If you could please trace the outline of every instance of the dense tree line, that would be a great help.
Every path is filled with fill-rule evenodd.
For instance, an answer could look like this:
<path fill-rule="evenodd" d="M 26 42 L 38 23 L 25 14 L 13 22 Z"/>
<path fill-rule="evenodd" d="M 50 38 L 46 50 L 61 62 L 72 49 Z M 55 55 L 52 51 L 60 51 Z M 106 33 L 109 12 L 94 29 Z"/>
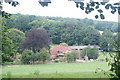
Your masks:
<path fill-rule="evenodd" d="M 100 37 L 101 39 L 100 35 L 101 36 L 99 32 L 98 31 L 98 30 L 103 31 L 108 30 L 112 32 L 117 32 L 118 23 L 113 22 L 99 21 L 90 20 L 86 18 L 84 19 L 65 18 L 55 17 L 45 17 L 35 16 L 16 14 L 17 15 L 12 15 L 11 18 L 6 20 L 7 24 L 5 25 L 9 28 L 16 28 L 26 33 L 27 33 L 33 29 L 36 28 L 44 29 L 47 32 L 51 39 L 53 44 L 61 44 L 59 43 L 64 42 L 68 44 L 69 45 L 89 45 L 87 44 L 94 45 L 99 45 L 101 44 Z"/>
<path fill-rule="evenodd" d="M 102 31 L 106 30 L 107 29 L 113 32 L 117 32 L 118 30 L 118 23 L 116 22 L 100 21 L 97 21 L 85 18 L 86 19 L 82 19 L 76 18 L 77 19 L 73 18 L 68 18 L 54 17 L 46 17 L 40 16 L 28 15 L 14 14 L 16 15 L 12 15 L 10 19 L 7 19 L 7 23 L 6 26 L 10 28 L 16 28 L 24 32 L 29 30 L 34 27 L 39 27 L 45 25 L 49 25 L 51 24 L 46 24 L 46 22 L 62 22 L 64 24 L 65 21 L 80 22 L 84 24 L 84 27 L 87 27 L 92 26 L 96 29 Z M 79 24 L 78 22 L 77 24 Z"/>
<path fill-rule="evenodd" d="M 28 15 L 15 14 L 17 15 L 12 15 L 10 18 L 5 20 L 6 22 L 5 26 L 8 28 L 13 28 L 13 29 L 15 32 L 14 28 L 18 29 L 19 30 L 24 32 L 21 34 L 24 34 L 25 32 L 26 36 L 27 36 L 29 32 L 33 29 L 39 28 L 45 30 L 48 34 L 51 39 L 52 43 L 55 44 L 59 44 L 63 42 L 67 43 L 69 45 L 89 45 L 87 44 L 94 45 L 98 45 L 102 47 L 100 48 L 106 51 L 108 44 L 110 44 L 111 43 L 113 39 L 112 39 L 114 35 L 112 33 L 117 31 L 118 24 L 114 22 L 108 22 L 98 21 L 90 20 L 86 18 L 87 19 L 79 19 L 69 18 L 51 17 L 44 17 Z M 107 35 L 111 35 L 110 38 L 105 36 L 105 31 Z M 100 34 L 100 32 L 98 30 L 104 31 L 103 34 Z M 16 45 L 20 45 L 16 42 L 15 41 Z M 114 26 L 114 29 L 112 29 L 112 26 Z M 14 36 L 18 37 L 17 34 Z M 115 28 L 116 30 L 116 31 L 114 30 Z M 106 46 L 106 50 L 105 48 Z M 24 39 L 24 36 L 23 37 Z"/>

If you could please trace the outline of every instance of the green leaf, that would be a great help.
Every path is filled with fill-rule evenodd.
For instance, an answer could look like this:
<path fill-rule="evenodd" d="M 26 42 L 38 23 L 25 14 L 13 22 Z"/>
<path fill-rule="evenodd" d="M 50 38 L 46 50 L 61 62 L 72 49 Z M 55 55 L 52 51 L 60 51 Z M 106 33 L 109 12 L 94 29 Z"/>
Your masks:
<path fill-rule="evenodd" d="M 95 15 L 95 17 L 97 20 L 99 16 L 97 15 Z"/>
<path fill-rule="evenodd" d="M 100 14 L 100 18 L 103 19 L 105 19 L 105 16 L 102 14 Z"/>
<path fill-rule="evenodd" d="M 99 13 L 103 13 L 103 10 L 101 9 L 98 10 Z"/>

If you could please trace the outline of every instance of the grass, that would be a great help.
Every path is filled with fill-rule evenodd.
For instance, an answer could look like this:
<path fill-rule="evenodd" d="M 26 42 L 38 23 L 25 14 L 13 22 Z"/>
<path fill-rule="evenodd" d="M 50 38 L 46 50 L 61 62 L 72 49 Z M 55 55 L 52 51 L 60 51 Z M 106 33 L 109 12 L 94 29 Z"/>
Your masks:
<path fill-rule="evenodd" d="M 96 69 L 99 68 L 105 70 L 107 73 L 109 69 L 109 67 L 108 67 L 106 62 L 87 62 L 85 63 L 57 63 L 49 64 L 33 65 L 23 65 L 16 67 L 10 67 L 4 66 L 2 70 L 3 74 L 3 77 L 9 77 L 5 75 L 9 73 L 11 73 L 11 77 L 18 78 L 32 78 L 36 77 L 43 78 L 104 78 L 108 77 L 104 75 L 103 72 L 99 71 L 97 72 L 99 73 L 95 73 Z M 36 72 L 37 70 L 37 74 L 33 74 Z"/>
<path fill-rule="evenodd" d="M 6 76 L 3 78 L 108 78 L 108 76 L 106 76 L 102 73 L 98 72 L 100 73 L 82 73 L 84 74 L 76 73 L 72 74 L 74 73 L 66 73 L 68 74 L 64 73 L 60 73 L 56 74 L 57 73 L 51 74 L 42 74 L 36 75 L 32 74 L 26 75 L 13 75 L 10 77 Z"/>
<path fill-rule="evenodd" d="M 96 74 L 95 72 L 97 68 L 98 68 L 102 69 L 108 73 L 109 68 L 106 62 L 100 62 L 94 61 L 96 62 L 92 62 L 78 63 L 59 63 L 47 64 L 31 65 L 19 65 L 15 67 L 11 67 L 5 66 L 2 67 L 2 72 L 3 78 L 11 77 L 14 78 L 108 78 L 108 76 L 103 74 L 103 72 L 99 71 L 98 70 Z M 97 58 L 100 59 L 105 59 L 107 55 L 108 58 L 110 58 L 109 54 L 106 55 L 102 54 Z M 56 46 L 55 44 L 53 47 Z"/>

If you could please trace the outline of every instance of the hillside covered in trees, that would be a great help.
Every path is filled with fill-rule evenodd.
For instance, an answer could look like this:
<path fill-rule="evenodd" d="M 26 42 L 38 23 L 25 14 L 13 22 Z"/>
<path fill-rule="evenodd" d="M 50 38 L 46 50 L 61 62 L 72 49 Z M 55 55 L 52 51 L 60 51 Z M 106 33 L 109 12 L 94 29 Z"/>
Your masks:
<path fill-rule="evenodd" d="M 117 22 L 98 21 L 87 19 L 88 18 L 82 19 L 70 18 L 52 17 L 43 17 L 39 16 L 27 15 L 15 14 L 17 15 L 12 15 L 8 20 L 7 18 L 6 22 L 5 26 L 9 28 L 17 28 L 19 30 L 25 32 L 23 33 L 27 33 L 29 32 L 33 29 L 38 28 L 43 29 L 47 32 L 50 37 L 52 43 L 55 44 L 59 44 L 63 42 L 67 43 L 69 45 L 89 45 L 87 44 L 94 45 L 102 45 L 102 43 L 107 42 L 106 45 L 111 42 L 109 38 L 112 38 L 114 36 L 113 33 L 117 32 L 118 24 Z M 106 35 L 103 34 L 106 34 L 107 32 L 108 40 L 102 40 L 104 39 L 103 37 L 105 36 L 105 39 L 107 39 Z M 103 31 L 103 32 L 102 36 L 99 31 Z M 101 39 L 102 37 L 103 39 Z"/>
<path fill-rule="evenodd" d="M 48 24 L 54 24 L 55 22 L 60 24 L 60 23 L 65 25 L 65 23 L 67 24 L 66 22 L 73 24 L 71 25 L 75 25 L 77 26 L 82 25 L 84 28 L 87 27 L 91 26 L 98 30 L 103 31 L 107 29 L 113 32 L 117 32 L 118 30 L 118 23 L 116 22 L 100 21 L 96 21 L 91 19 L 84 18 L 86 19 L 73 18 L 69 18 L 55 17 L 46 17 L 40 16 L 28 15 L 14 14 L 16 15 L 12 15 L 10 19 L 7 20 L 7 22 L 6 26 L 10 28 L 17 28 L 22 31 L 24 32 L 30 30 L 32 28 L 36 28 L 40 27 L 38 28 L 44 27 L 48 25 L 50 26 L 48 27 L 52 27 Z M 78 24 L 81 23 L 83 24 Z M 55 26 L 57 27 L 56 24 Z"/>

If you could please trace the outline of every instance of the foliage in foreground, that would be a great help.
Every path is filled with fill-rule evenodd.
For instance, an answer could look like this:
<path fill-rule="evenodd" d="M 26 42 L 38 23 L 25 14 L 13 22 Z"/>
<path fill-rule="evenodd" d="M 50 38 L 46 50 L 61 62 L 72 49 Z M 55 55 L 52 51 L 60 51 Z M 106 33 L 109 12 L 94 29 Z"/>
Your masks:
<path fill-rule="evenodd" d="M 98 2 L 100 1 L 94 2 L 94 0 L 90 0 L 90 2 L 86 2 L 85 4 L 84 0 L 82 1 L 83 0 L 77 1 L 79 0 L 75 1 L 77 0 L 67 0 L 70 1 L 74 1 L 76 5 L 76 7 L 82 10 L 87 14 L 88 14 L 95 11 L 96 9 L 98 11 L 99 15 L 96 15 L 95 13 L 95 18 L 98 19 L 98 18 L 103 19 L 105 19 L 105 17 L 103 13 L 104 10 L 100 8 L 102 7 L 100 6 L 104 6 L 104 8 L 108 10 L 111 9 L 110 13 L 111 12 L 113 14 L 115 14 L 117 12 L 119 14 L 120 14 L 119 7 L 120 4 L 118 4 L 120 3 L 115 1 L 113 4 L 109 3 L 109 0 L 105 0 Z M 41 0 L 38 1 L 40 5 L 44 7 L 44 6 L 48 6 L 49 3 L 52 3 L 51 0 L 46 0 L 48 1 L 44 0 L 43 1 Z M 18 1 L 9 0 L 5 0 L 5 2 L 10 4 L 15 7 L 20 4 L 19 3 Z M 5 11 L 0 11 L 2 12 L 2 16 L 4 17 L 7 15 L 3 12 Z M 2 5 L 0 1 L 0 3 L 1 9 L 2 7 L 1 4 Z"/>
<path fill-rule="evenodd" d="M 111 66 L 110 71 L 114 73 L 110 74 L 111 78 L 112 76 L 111 80 L 114 80 L 114 78 L 119 78 L 120 80 L 120 33 L 118 33 L 117 36 L 117 38 L 115 42 L 115 53 L 113 54 L 110 53 L 110 55 L 113 59 L 114 60 L 109 60 L 109 64 L 107 65 Z"/>

